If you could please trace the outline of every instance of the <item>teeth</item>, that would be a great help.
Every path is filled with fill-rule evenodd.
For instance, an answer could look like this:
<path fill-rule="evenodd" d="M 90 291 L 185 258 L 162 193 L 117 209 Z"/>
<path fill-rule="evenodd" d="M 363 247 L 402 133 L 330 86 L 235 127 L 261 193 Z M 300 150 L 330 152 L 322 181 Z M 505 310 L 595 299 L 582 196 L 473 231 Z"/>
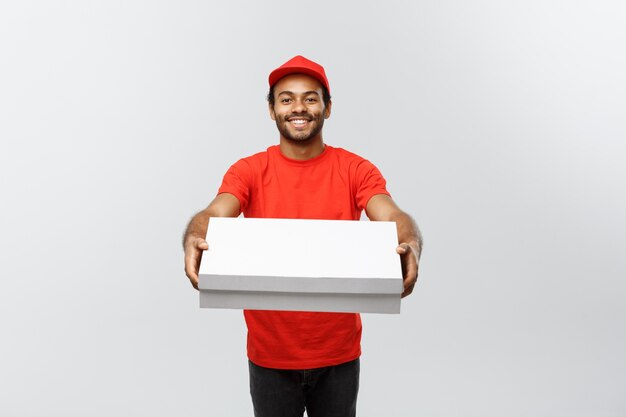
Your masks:
<path fill-rule="evenodd" d="M 298 125 L 302 125 L 302 124 L 306 123 L 306 120 L 300 119 L 294 119 L 296 120 L 291 120 L 291 122 Z"/>

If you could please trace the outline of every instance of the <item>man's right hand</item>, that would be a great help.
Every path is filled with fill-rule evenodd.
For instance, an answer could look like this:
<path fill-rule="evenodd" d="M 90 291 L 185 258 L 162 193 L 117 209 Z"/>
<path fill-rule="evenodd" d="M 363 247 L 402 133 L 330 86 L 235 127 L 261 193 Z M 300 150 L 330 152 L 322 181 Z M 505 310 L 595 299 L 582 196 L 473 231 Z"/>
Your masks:
<path fill-rule="evenodd" d="M 183 246 L 185 254 L 185 272 L 193 287 L 198 290 L 199 279 L 198 274 L 203 251 L 208 250 L 208 244 L 205 239 L 209 223 L 210 217 L 237 217 L 240 213 L 240 204 L 238 198 L 226 192 L 217 195 L 207 208 L 201 211 L 194 216 L 189 223 L 183 239 Z"/>
<path fill-rule="evenodd" d="M 198 277 L 199 267 L 203 251 L 208 249 L 208 243 L 203 239 L 199 237 L 190 237 L 185 244 L 185 272 L 193 287 L 198 290 L 199 279 Z"/>

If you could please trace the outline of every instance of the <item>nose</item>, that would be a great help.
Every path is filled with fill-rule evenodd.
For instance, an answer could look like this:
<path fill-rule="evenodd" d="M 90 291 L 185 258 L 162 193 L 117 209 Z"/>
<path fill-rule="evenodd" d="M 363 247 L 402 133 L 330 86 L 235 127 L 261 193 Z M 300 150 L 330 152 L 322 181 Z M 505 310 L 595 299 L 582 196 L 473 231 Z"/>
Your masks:
<path fill-rule="evenodd" d="M 295 99 L 292 108 L 292 112 L 297 113 L 301 113 L 306 111 L 306 108 L 303 101 L 299 99 L 296 100 Z"/>

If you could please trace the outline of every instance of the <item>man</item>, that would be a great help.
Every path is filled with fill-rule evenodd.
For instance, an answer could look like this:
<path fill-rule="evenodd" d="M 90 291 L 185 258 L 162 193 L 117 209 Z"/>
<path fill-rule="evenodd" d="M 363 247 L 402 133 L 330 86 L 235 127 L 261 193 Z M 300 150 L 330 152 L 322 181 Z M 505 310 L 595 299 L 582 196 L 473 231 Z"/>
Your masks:
<path fill-rule="evenodd" d="M 240 160 L 229 169 L 215 198 L 208 207 L 193 217 L 184 236 L 185 271 L 194 288 L 198 289 L 198 270 L 202 251 L 209 249 L 205 236 L 210 217 L 235 217 L 242 213 L 247 217 L 359 220 L 363 209 L 373 221 L 396 221 L 400 245 L 396 249 L 401 258 L 404 280 L 403 298 L 411 293 L 417 280 L 418 264 L 421 251 L 421 236 L 413 220 L 396 206 L 386 189 L 386 182 L 376 167 L 368 161 L 342 149 L 325 145 L 322 136 L 324 121 L 330 117 L 332 105 L 328 80 L 322 66 L 301 56 L 296 56 L 272 72 L 269 77 L 269 113 L 280 133 L 280 142 L 265 151 Z M 324 313 L 244 310 L 248 330 L 248 352 L 250 375 L 250 388 L 256 417 L 302 416 L 306 407 L 308 417 L 355 416 L 358 389 L 361 328 L 360 315 L 353 313 Z"/>

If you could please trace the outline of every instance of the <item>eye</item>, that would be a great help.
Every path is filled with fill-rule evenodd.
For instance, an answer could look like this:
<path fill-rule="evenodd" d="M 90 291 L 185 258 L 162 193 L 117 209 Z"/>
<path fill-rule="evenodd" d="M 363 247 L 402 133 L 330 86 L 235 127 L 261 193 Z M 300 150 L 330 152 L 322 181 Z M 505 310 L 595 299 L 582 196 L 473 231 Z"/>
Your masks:
<path fill-rule="evenodd" d="M 291 99 L 289 98 L 284 98 L 280 99 L 280 102 L 284 104 L 287 104 L 291 102 Z"/>
<path fill-rule="evenodd" d="M 313 97 L 310 97 L 305 100 L 308 103 L 313 103 L 317 102 L 317 99 Z"/>

